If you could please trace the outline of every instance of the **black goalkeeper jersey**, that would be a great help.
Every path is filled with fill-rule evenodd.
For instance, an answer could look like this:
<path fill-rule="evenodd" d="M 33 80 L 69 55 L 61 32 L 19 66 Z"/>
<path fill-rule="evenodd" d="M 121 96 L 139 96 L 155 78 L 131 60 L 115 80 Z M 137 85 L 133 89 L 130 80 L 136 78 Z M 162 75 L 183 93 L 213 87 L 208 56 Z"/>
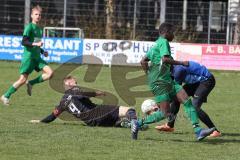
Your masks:
<path fill-rule="evenodd" d="M 89 111 L 96 107 L 97 105 L 90 100 L 91 97 L 95 97 L 96 96 L 96 92 L 83 92 L 80 87 L 76 86 L 66 91 L 59 104 L 55 109 L 54 111 L 54 115 L 57 117 L 59 115 L 64 111 L 66 111 L 72 114 L 76 117 L 80 117 L 79 116 L 81 113 Z"/>
<path fill-rule="evenodd" d="M 41 122 L 46 123 L 48 123 L 54 121 L 62 112 L 66 111 L 87 124 L 87 125 L 94 126 L 115 126 L 119 120 L 119 106 L 111 105 L 98 105 L 94 103 L 90 100 L 91 97 L 95 97 L 96 96 L 96 92 L 84 92 L 77 86 L 74 87 L 66 91 L 59 104 L 50 115 L 45 118 L 41 120 Z"/>

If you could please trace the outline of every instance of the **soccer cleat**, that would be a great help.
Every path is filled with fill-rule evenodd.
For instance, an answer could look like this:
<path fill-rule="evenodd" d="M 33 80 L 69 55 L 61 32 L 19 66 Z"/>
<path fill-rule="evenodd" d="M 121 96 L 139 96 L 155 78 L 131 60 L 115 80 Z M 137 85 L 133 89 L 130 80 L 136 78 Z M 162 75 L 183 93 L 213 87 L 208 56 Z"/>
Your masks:
<path fill-rule="evenodd" d="M 27 85 L 27 93 L 30 97 L 32 94 L 32 85 L 29 83 L 25 84 Z"/>
<path fill-rule="evenodd" d="M 212 132 L 208 137 L 213 138 L 220 137 L 221 136 L 221 132 L 220 132 L 216 130 Z"/>
<path fill-rule="evenodd" d="M 215 128 L 211 128 L 209 129 L 202 129 L 195 133 L 198 141 L 200 141 L 204 139 L 204 138 L 208 136 L 212 133 L 214 132 Z"/>
<path fill-rule="evenodd" d="M 121 127 L 126 128 L 131 128 L 131 122 L 129 120 L 125 119 L 123 119 L 120 124 Z"/>
<path fill-rule="evenodd" d="M 121 127 L 126 128 L 131 128 L 131 122 L 127 120 L 122 120 L 122 122 L 120 124 Z M 144 131 L 148 129 L 150 127 L 146 124 L 145 124 L 141 126 L 138 124 L 138 126 L 139 130 Z"/>
<path fill-rule="evenodd" d="M 159 131 L 170 132 L 174 132 L 174 128 L 169 127 L 167 124 L 166 122 L 166 124 L 157 126 L 154 128 L 157 129 Z"/>
<path fill-rule="evenodd" d="M 132 120 L 131 123 L 131 132 L 132 138 L 133 140 L 137 140 L 138 136 L 138 132 L 139 128 L 138 121 L 136 120 Z"/>
<path fill-rule="evenodd" d="M 1 97 L 1 102 L 2 100 L 3 104 L 8 106 L 9 104 L 9 99 L 7 98 L 3 95 Z"/>

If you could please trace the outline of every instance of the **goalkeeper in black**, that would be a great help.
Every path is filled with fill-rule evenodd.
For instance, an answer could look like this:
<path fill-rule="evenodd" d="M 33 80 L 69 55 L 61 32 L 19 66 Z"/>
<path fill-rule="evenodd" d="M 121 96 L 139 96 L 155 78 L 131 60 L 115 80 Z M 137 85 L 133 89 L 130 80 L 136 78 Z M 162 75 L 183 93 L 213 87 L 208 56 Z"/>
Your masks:
<path fill-rule="evenodd" d="M 59 115 L 65 111 L 69 112 L 71 114 L 82 121 L 86 124 L 90 126 L 119 126 L 122 118 L 127 118 L 127 120 L 131 122 L 131 129 L 132 139 L 137 139 L 138 131 L 139 127 L 138 123 L 135 109 L 128 107 L 123 106 L 107 105 L 99 105 L 94 103 L 89 99 L 92 97 L 101 96 L 105 96 L 105 93 L 101 91 L 90 92 L 86 92 L 82 91 L 78 85 L 77 87 L 77 82 L 75 78 L 71 76 L 67 76 L 69 77 L 64 78 L 64 83 L 65 93 L 60 102 L 51 114 L 45 118 L 41 120 L 31 120 L 32 123 L 38 123 L 40 122 L 45 123 L 49 123 L 55 120 Z"/>

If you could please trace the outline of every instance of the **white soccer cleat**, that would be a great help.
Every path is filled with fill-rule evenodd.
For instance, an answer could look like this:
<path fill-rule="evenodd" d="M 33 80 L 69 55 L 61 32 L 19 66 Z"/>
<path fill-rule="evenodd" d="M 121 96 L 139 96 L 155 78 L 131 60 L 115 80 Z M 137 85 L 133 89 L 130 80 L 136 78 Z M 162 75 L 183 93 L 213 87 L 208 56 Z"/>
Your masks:
<path fill-rule="evenodd" d="M 32 85 L 30 83 L 26 83 L 27 87 L 27 93 L 30 97 L 32 94 Z"/>
<path fill-rule="evenodd" d="M 7 98 L 3 95 L 1 96 L 1 100 L 3 104 L 8 106 L 9 104 L 9 99 Z"/>

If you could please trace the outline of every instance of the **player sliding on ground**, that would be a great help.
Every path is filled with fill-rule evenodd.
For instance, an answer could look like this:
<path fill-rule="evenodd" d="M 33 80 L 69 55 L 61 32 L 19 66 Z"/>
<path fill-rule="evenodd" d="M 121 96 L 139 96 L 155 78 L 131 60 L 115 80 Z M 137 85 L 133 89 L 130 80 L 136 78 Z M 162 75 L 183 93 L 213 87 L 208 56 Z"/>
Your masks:
<path fill-rule="evenodd" d="M 215 128 L 215 131 L 209 136 L 212 137 L 217 137 L 222 136 L 220 132 L 216 127 L 206 112 L 201 109 L 202 104 L 207 102 L 207 98 L 210 92 L 211 92 L 215 85 L 215 79 L 213 75 L 204 65 L 200 65 L 199 63 L 191 61 L 189 61 L 189 66 L 175 65 L 173 65 L 172 70 L 172 75 L 174 79 L 177 83 L 181 85 L 183 83 L 184 83 L 183 87 L 186 92 L 188 95 L 193 97 L 192 102 L 194 106 L 195 107 L 200 120 L 209 128 Z M 155 128 L 161 131 L 173 131 L 174 129 L 175 118 L 169 118 L 170 121 L 164 125 L 158 126 Z M 174 100 L 171 104 L 170 111 L 174 116 L 172 117 L 176 117 L 180 107 L 180 103 L 178 101 Z"/>
<path fill-rule="evenodd" d="M 144 57 L 142 58 L 141 63 L 143 69 L 147 75 L 148 79 L 148 84 L 151 90 L 155 97 L 155 102 L 156 100 L 158 106 L 164 114 L 154 114 L 150 115 L 148 119 L 151 119 L 151 117 L 158 116 L 158 119 L 163 119 L 166 117 L 171 117 L 171 113 L 169 111 L 170 103 L 173 99 L 177 99 L 181 103 L 184 105 L 184 110 L 191 122 L 195 133 L 198 140 L 202 140 L 203 139 L 214 131 L 214 128 L 208 129 L 203 129 L 200 127 L 198 117 L 195 108 L 192 104 L 191 100 L 186 93 L 182 88 L 181 85 L 177 84 L 173 79 L 172 81 L 170 69 L 171 65 L 178 65 L 189 66 L 188 61 L 176 61 L 172 59 L 169 42 L 173 40 L 174 36 L 173 32 L 174 32 L 172 24 L 164 23 L 159 26 L 159 34 L 160 36 Z M 152 62 L 150 66 L 148 66 L 148 61 Z"/>
<path fill-rule="evenodd" d="M 121 118 L 126 117 L 131 123 L 131 129 L 132 139 L 137 139 L 138 131 L 137 118 L 135 109 L 123 106 L 107 105 L 98 105 L 93 103 L 89 98 L 99 96 L 103 96 L 106 94 L 100 91 L 92 92 L 83 92 L 79 86 L 77 86 L 77 80 L 73 77 L 69 76 L 64 79 L 65 93 L 61 100 L 59 104 L 50 115 L 45 118 L 41 120 L 32 120 L 31 123 L 38 123 L 40 122 L 45 123 L 49 123 L 53 121 L 62 113 L 66 111 L 85 123 L 90 126 L 117 126 L 120 124 Z"/>
<path fill-rule="evenodd" d="M 31 14 L 32 22 L 27 25 L 24 30 L 22 42 L 22 44 L 24 47 L 24 51 L 23 56 L 21 62 L 20 70 L 20 74 L 21 74 L 19 78 L 1 97 L 1 101 L 2 101 L 4 105 L 9 105 L 9 100 L 11 95 L 16 92 L 18 88 L 20 88 L 23 84 L 27 83 L 27 92 L 31 97 L 31 94 L 32 86 L 38 83 L 40 83 L 51 78 L 53 74 L 52 70 L 47 64 L 40 56 L 40 53 L 44 55 L 46 57 L 48 56 L 48 52 L 46 52 L 40 47 L 44 44 L 41 40 L 42 36 L 42 30 L 38 25 L 41 19 L 41 14 L 42 10 L 40 6 L 36 6 L 32 8 Z M 28 77 L 30 73 L 34 70 L 43 72 L 43 74 L 36 78 L 27 82 Z"/>

